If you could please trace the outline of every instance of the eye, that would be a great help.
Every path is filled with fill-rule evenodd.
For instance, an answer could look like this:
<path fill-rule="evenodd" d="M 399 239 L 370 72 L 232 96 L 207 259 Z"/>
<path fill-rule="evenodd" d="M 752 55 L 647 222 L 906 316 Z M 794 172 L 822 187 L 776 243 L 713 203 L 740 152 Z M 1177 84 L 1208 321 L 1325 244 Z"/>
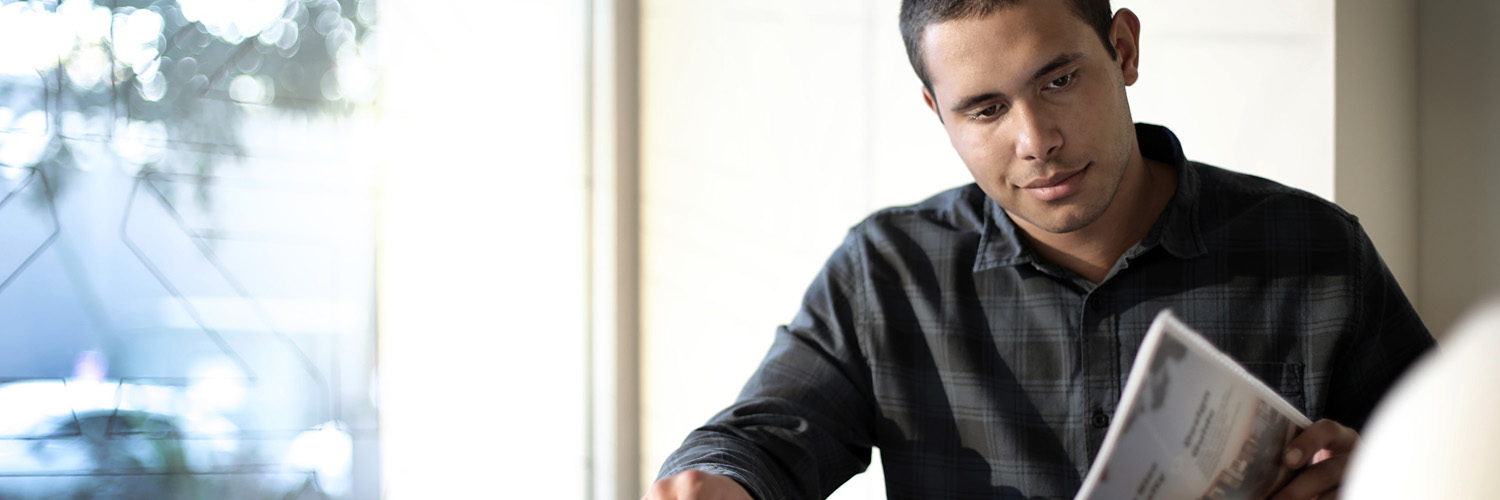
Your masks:
<path fill-rule="evenodd" d="M 968 113 L 967 116 L 970 120 L 982 120 L 992 118 L 999 114 L 1003 108 L 998 104 L 994 104 L 973 112 Z"/>
<path fill-rule="evenodd" d="M 1062 76 L 1049 82 L 1047 86 L 1048 88 L 1055 89 L 1065 88 L 1071 85 L 1075 79 L 1075 73 L 1071 73 Z"/>

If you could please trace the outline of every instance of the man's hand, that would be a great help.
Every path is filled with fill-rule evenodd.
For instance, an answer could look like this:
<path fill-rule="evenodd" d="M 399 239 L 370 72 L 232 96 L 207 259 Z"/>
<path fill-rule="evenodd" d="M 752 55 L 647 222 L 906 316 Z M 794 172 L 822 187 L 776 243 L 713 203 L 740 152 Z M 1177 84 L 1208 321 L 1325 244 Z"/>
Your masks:
<path fill-rule="evenodd" d="M 737 482 L 725 476 L 708 473 L 697 470 L 687 470 L 675 475 L 656 481 L 642 500 L 753 500 L 746 490 Z"/>
<path fill-rule="evenodd" d="M 1295 477 L 1270 500 L 1301 500 L 1314 499 L 1325 500 L 1338 498 L 1339 490 L 1351 453 L 1358 443 L 1359 437 L 1357 432 L 1334 421 L 1323 419 L 1304 430 L 1288 444 L 1284 457 L 1284 466 L 1293 471 Z"/>

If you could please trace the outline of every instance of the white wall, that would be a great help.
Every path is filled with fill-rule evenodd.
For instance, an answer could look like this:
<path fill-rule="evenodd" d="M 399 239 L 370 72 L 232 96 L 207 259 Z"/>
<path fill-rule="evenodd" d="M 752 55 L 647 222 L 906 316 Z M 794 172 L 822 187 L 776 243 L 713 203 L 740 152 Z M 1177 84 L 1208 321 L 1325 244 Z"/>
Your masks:
<path fill-rule="evenodd" d="M 1179 136 L 1188 158 L 1229 169 L 1266 177 L 1334 200 L 1333 142 L 1334 68 L 1333 0 L 1280 0 L 1253 2 L 1206 2 L 1199 0 L 1116 0 L 1112 5 L 1133 10 L 1141 20 L 1141 47 L 1140 80 L 1128 90 L 1135 121 L 1165 124 Z"/>
<path fill-rule="evenodd" d="M 448 498 L 583 498 L 588 487 L 586 324 L 585 53 L 586 18 L 582 3 L 545 0 L 505 0 L 442 6 L 412 2 L 381 3 L 385 69 L 380 139 L 367 144 L 382 171 L 379 227 L 381 426 L 384 497 L 393 500 Z"/>

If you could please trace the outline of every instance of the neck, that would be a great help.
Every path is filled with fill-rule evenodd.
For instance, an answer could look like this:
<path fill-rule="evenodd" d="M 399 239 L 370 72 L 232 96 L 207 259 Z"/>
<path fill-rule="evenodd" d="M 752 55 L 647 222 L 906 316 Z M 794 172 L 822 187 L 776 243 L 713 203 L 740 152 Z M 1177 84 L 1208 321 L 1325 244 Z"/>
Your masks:
<path fill-rule="evenodd" d="M 1031 243 L 1042 257 L 1077 273 L 1096 284 L 1101 283 L 1124 253 L 1144 238 L 1168 203 L 1176 189 L 1176 173 L 1171 165 L 1143 158 L 1138 152 L 1121 181 L 1114 199 L 1099 218 L 1084 228 L 1068 233 L 1051 233 L 1017 218 L 1013 218 Z"/>

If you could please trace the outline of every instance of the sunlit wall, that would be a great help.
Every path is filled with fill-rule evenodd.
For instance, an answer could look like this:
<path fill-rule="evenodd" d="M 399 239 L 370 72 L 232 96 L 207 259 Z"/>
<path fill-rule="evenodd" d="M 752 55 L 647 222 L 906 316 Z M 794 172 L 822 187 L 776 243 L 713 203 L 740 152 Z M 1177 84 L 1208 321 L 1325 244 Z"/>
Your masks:
<path fill-rule="evenodd" d="M 388 40 L 378 140 L 363 145 L 377 152 L 381 169 L 379 254 L 383 440 L 388 499 L 504 498 L 583 498 L 588 484 L 586 456 L 587 406 L 585 351 L 586 308 L 585 55 L 587 21 L 583 2 L 507 0 L 457 3 L 400 2 L 382 6 Z"/>

